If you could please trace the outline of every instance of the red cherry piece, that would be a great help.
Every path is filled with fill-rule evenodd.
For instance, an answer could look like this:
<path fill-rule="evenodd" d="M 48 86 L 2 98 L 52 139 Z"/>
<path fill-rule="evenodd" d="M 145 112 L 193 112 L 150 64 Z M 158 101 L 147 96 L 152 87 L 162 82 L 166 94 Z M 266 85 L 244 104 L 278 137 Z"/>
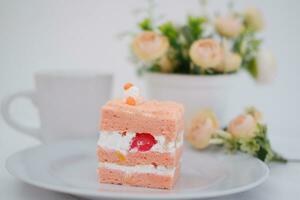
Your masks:
<path fill-rule="evenodd" d="M 137 148 L 138 151 L 143 151 L 141 152 L 147 151 L 151 149 L 153 145 L 155 145 L 157 142 L 153 136 L 149 133 L 136 133 L 135 137 L 131 140 L 131 143 L 130 150 L 136 148 Z"/>

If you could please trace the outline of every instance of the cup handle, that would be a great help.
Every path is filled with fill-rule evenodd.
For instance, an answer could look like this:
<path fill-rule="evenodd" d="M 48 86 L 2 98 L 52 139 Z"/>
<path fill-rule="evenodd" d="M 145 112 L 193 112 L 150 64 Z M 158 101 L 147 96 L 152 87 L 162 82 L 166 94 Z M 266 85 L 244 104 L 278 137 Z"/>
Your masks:
<path fill-rule="evenodd" d="M 10 109 L 11 105 L 15 99 L 20 98 L 25 98 L 30 99 L 33 104 L 35 104 L 35 93 L 32 91 L 25 91 L 23 92 L 19 92 L 6 97 L 7 98 L 4 98 L 1 104 L 1 112 L 4 119 L 8 125 L 9 125 L 16 130 L 24 133 L 40 140 L 41 134 L 40 136 L 41 129 L 39 128 L 35 128 L 23 125 L 14 120 L 10 113 Z"/>

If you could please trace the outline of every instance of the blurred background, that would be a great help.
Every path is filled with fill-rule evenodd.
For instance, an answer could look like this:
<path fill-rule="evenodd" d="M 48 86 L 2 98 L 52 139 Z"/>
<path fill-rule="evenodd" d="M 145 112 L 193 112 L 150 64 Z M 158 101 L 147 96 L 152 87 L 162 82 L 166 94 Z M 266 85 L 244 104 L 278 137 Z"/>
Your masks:
<path fill-rule="evenodd" d="M 142 19 L 145 15 L 139 15 L 135 11 L 146 7 L 148 2 L 139 0 L 91 0 L 87 1 L 71 0 L 53 0 L 49 1 L 29 0 L 25 1 L 9 0 L 0 0 L 0 99 L 9 94 L 22 90 L 34 88 L 33 75 L 36 71 L 52 69 L 84 69 L 113 72 L 115 75 L 114 96 L 118 96 L 120 87 L 124 82 L 131 81 L 143 87 L 143 81 L 136 76 L 134 65 L 128 61 L 129 49 L 129 40 L 119 38 L 120 33 L 136 30 L 136 23 Z M 300 138 L 298 124 L 300 108 L 299 104 L 300 100 L 299 85 L 300 61 L 299 57 L 300 47 L 299 38 L 300 24 L 298 20 L 300 16 L 300 2 L 296 0 L 280 1 L 269 0 L 259 1 L 248 0 L 240 1 L 234 1 L 236 10 L 241 10 L 250 5 L 257 5 L 262 11 L 266 21 L 266 29 L 261 35 L 264 39 L 264 46 L 271 49 L 277 58 L 277 76 L 274 83 L 264 86 L 256 85 L 252 79 L 246 76 L 245 81 L 239 83 L 239 96 L 231 104 L 232 112 L 238 114 L 246 105 L 254 105 L 263 111 L 270 130 L 269 134 L 276 149 L 293 157 L 300 156 L 293 150 Z M 187 13 L 196 14 L 201 14 L 201 8 L 197 0 L 162 0 L 157 2 L 158 6 L 156 12 L 169 19 L 181 22 L 185 19 Z M 13 151 L 15 140 L 5 141 L 8 134 L 21 145 L 24 140 L 33 140 L 26 137 L 9 128 L 0 117 L 0 146 L 8 151 Z M 11 112 L 17 113 L 19 119 L 26 124 L 38 124 L 38 117 L 28 102 L 20 100 Z M 208 10 L 223 10 L 227 7 L 228 1 L 222 0 L 208 0 Z M 2 130 L 9 130 L 3 134 Z M 292 144 L 287 146 L 281 144 Z"/>

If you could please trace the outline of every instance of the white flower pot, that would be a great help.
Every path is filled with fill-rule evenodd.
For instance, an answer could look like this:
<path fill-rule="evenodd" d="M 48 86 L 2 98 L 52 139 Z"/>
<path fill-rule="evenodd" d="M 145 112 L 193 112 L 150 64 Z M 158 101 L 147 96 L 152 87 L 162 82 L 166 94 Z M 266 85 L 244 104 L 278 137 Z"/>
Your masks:
<path fill-rule="evenodd" d="M 146 90 L 148 98 L 162 100 L 173 100 L 182 103 L 185 107 L 185 117 L 187 122 L 198 112 L 205 108 L 211 108 L 217 115 L 221 125 L 224 126 L 228 122 L 227 115 L 228 108 L 231 95 L 235 86 L 238 86 L 241 73 L 211 76 L 191 75 L 166 74 L 160 73 L 152 73 L 148 72 L 144 74 Z"/>

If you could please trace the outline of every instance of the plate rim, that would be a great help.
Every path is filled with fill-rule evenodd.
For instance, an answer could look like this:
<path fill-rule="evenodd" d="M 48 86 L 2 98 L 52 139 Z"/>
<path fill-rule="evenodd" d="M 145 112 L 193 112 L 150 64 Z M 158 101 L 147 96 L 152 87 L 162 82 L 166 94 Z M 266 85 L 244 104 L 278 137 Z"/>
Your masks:
<path fill-rule="evenodd" d="M 85 197 L 108 198 L 114 199 L 118 198 L 119 199 L 174 199 L 196 199 L 217 197 L 224 196 L 244 192 L 256 187 L 264 182 L 269 176 L 270 170 L 267 164 L 256 158 L 252 157 L 254 159 L 258 162 L 265 172 L 263 176 L 259 179 L 247 185 L 242 186 L 230 189 L 218 191 L 195 192 L 187 193 L 172 193 L 150 194 L 146 195 L 142 193 L 139 194 L 135 193 L 127 193 L 121 196 L 116 196 L 116 194 L 112 192 L 100 191 L 92 191 L 85 189 L 72 188 L 71 186 L 59 186 L 41 181 L 38 181 L 28 178 L 20 173 L 14 163 L 18 162 L 17 159 L 19 159 L 20 155 L 25 153 L 29 151 L 33 151 L 40 148 L 49 148 L 52 144 L 75 142 L 79 140 L 66 140 L 55 143 L 46 144 L 42 144 L 24 149 L 14 153 L 7 158 L 5 163 L 5 167 L 10 174 L 23 182 L 39 188 L 62 193 L 80 196 Z"/>

